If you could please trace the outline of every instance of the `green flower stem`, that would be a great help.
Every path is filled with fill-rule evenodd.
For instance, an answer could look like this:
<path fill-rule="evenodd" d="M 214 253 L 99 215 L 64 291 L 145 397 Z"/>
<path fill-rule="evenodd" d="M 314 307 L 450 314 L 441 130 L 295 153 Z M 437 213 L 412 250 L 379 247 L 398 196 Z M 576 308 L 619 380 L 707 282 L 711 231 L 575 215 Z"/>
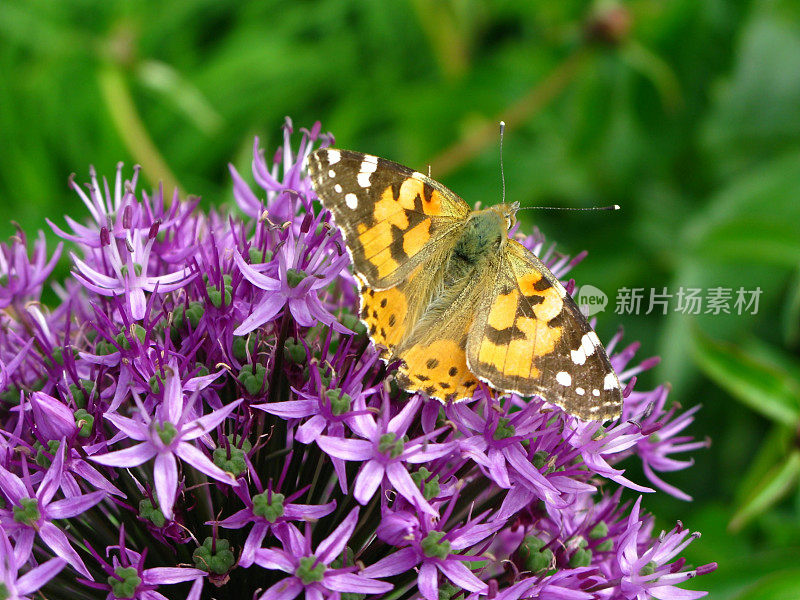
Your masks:
<path fill-rule="evenodd" d="M 107 62 L 98 72 L 99 84 L 103 98 L 116 129 L 127 149 L 138 163 L 142 165 L 142 171 L 151 182 L 161 181 L 165 190 L 180 189 L 180 185 L 151 138 L 139 114 L 132 96 L 122 67 Z M 171 194 L 165 194 L 165 198 L 171 198 Z"/>

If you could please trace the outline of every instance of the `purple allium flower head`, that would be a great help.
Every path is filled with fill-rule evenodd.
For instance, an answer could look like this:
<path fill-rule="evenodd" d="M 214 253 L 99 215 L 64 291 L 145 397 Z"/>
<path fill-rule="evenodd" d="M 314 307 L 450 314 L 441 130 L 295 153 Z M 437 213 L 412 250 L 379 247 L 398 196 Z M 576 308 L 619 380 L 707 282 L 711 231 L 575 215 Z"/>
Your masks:
<path fill-rule="evenodd" d="M 664 474 L 691 466 L 689 454 L 707 444 L 686 435 L 697 408 L 686 411 L 669 402 L 667 385 L 644 391 L 634 380 L 658 360 L 634 361 L 638 343 L 623 346 L 621 331 L 605 346 L 626 390 L 622 418 L 609 424 L 580 421 L 541 399 L 497 394 L 482 386 L 469 402 L 447 405 L 401 391 L 393 382 L 396 365 L 383 363 L 358 317 L 358 297 L 342 236 L 318 201 L 304 166 L 312 148 L 331 142 L 318 125 L 296 131 L 287 120 L 280 149 L 267 153 L 254 144 L 253 189 L 232 167 L 233 197 L 244 215 L 199 211 L 199 201 L 138 190 L 138 168 L 128 180 L 121 164 L 111 184 L 91 171 L 87 188 L 70 183 L 90 212 L 86 223 L 66 217 L 66 229 L 49 224 L 71 246 L 73 272 L 65 282 L 51 281 L 60 246 L 49 259 L 41 237 L 30 245 L 21 232 L 0 250 L 0 359 L 0 598 L 31 598 L 37 592 L 51 600 L 214 598 L 222 600 L 356 597 L 578 600 L 696 598 L 703 594 L 675 587 L 716 565 L 687 566 L 680 553 L 694 538 L 681 526 L 655 537 L 645 498 L 623 503 L 623 488 L 640 493 L 664 492 L 689 500 Z M 562 280 L 585 255 L 563 256 L 537 232 L 521 239 Z M 57 304 L 46 307 L 39 296 L 45 284 L 56 292 Z M 632 463 L 641 463 L 645 481 L 625 470 Z"/>

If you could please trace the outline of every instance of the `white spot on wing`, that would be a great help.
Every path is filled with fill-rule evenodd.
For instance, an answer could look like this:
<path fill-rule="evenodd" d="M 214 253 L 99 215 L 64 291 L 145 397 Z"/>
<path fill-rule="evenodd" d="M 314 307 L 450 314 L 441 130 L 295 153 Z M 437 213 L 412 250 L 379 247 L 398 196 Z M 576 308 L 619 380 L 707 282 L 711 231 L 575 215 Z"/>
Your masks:
<path fill-rule="evenodd" d="M 612 371 L 605 376 L 604 381 L 604 389 L 606 390 L 615 389 L 619 387 L 619 383 L 616 376 Z"/>
<path fill-rule="evenodd" d="M 341 193 L 343 190 L 342 186 L 338 183 L 334 185 L 334 189 L 336 192 L 337 193 Z"/>
<path fill-rule="evenodd" d="M 571 350 L 570 354 L 572 360 L 574 364 L 578 365 L 582 365 L 585 363 L 586 357 L 582 347 L 575 350 Z"/>
<path fill-rule="evenodd" d="M 598 389 L 593 389 L 592 394 L 593 396 L 598 397 L 600 394 L 600 390 Z"/>
<path fill-rule="evenodd" d="M 327 158 L 330 165 L 334 164 L 340 161 L 341 155 L 339 151 L 331 149 L 332 150 L 327 150 Z"/>
<path fill-rule="evenodd" d="M 591 335 L 592 332 L 586 334 L 582 337 L 581 342 L 583 352 L 587 357 L 592 355 L 594 352 L 596 347 L 592 340 Z"/>
<path fill-rule="evenodd" d="M 569 373 L 565 371 L 562 371 L 557 373 L 555 378 L 557 382 L 563 386 L 571 386 L 571 377 Z"/>
<path fill-rule="evenodd" d="M 425 181 L 427 178 L 423 173 L 414 171 L 411 176 L 411 177 L 418 180 L 423 181 Z"/>
<path fill-rule="evenodd" d="M 331 169 L 330 169 L 328 173 L 328 175 L 330 178 L 334 178 L 336 174 L 335 170 Z"/>
<path fill-rule="evenodd" d="M 582 396 L 586 393 L 585 392 L 584 388 L 580 387 L 577 387 L 575 390 L 576 394 L 580 395 L 578 396 Z"/>
<path fill-rule="evenodd" d="M 351 210 L 355 210 L 358 206 L 358 197 L 353 193 L 349 193 L 345 195 L 345 203 Z"/>
<path fill-rule="evenodd" d="M 360 172 L 357 177 L 357 180 L 360 187 L 364 188 L 368 188 L 370 185 L 370 177 L 371 173 Z"/>
<path fill-rule="evenodd" d="M 360 173 L 371 173 L 377 171 L 377 158 L 367 156 L 363 161 L 360 166 Z M 370 157 L 371 158 L 375 159 L 375 162 L 369 161 Z"/>

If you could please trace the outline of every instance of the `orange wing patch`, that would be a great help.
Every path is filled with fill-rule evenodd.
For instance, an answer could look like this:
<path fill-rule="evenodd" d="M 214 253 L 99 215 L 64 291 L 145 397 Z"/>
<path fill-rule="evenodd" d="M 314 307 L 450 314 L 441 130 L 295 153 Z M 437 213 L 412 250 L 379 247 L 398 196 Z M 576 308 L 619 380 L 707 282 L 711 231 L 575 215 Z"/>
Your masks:
<path fill-rule="evenodd" d="M 431 237 L 430 229 L 431 223 L 430 219 L 421 222 L 404 233 L 403 238 L 403 251 L 408 256 L 413 256 L 418 252 L 430 241 Z"/>
<path fill-rule="evenodd" d="M 508 262 L 503 275 L 497 281 L 494 294 L 480 311 L 476 321 L 475 334 L 470 336 L 468 347 L 471 367 L 493 386 L 501 389 L 528 390 L 542 377 L 541 365 L 537 365 L 537 359 L 556 352 L 563 335 L 563 326 L 557 318 L 563 314 L 564 304 L 560 284 L 551 282 L 539 270 L 526 266 L 518 272 Z"/>
<path fill-rule="evenodd" d="M 530 272 L 517 279 L 516 286 L 511 288 L 505 293 L 499 293 L 489 306 L 483 337 L 477 351 L 478 362 L 495 371 L 509 377 L 530 379 L 539 377 L 540 371 L 534 364 L 534 358 L 553 352 L 561 336 L 561 327 L 547 325 L 548 321 L 560 314 L 563 308 L 563 301 L 555 288 L 537 289 L 537 285 L 542 280 L 540 273 Z"/>
<path fill-rule="evenodd" d="M 464 344 L 451 339 L 438 339 L 429 344 L 417 344 L 402 352 L 398 357 L 404 361 L 400 368 L 399 384 L 409 391 L 423 391 L 430 396 L 445 401 L 471 397 L 478 384 L 476 377 L 470 372 L 467 366 Z"/>
<path fill-rule="evenodd" d="M 543 278 L 541 273 L 535 271 L 531 271 L 517 278 L 517 286 L 523 295 L 531 305 L 536 318 L 541 321 L 548 321 L 560 314 L 564 306 L 563 300 L 557 288 Z"/>
<path fill-rule="evenodd" d="M 381 357 L 386 360 L 408 330 L 406 319 L 408 312 L 408 300 L 405 294 L 397 287 L 376 291 L 369 287 L 363 279 L 359 277 L 361 305 L 360 313 L 362 319 L 368 328 L 369 334 L 374 343 L 385 348 L 380 348 Z"/>
<path fill-rule="evenodd" d="M 386 277 L 397 270 L 403 261 L 417 254 L 432 238 L 431 221 L 428 217 L 442 215 L 442 196 L 432 187 L 417 179 L 411 177 L 403 181 L 398 190 L 394 185 L 386 187 L 373 207 L 372 221 L 376 224 L 369 228 L 359 229 L 358 239 L 363 251 L 364 258 L 376 269 L 378 278 Z"/>
<path fill-rule="evenodd" d="M 412 206 L 407 209 L 421 209 L 423 213 L 429 216 L 443 216 L 443 208 L 442 197 L 439 191 L 425 181 L 426 179 L 423 174 L 415 173 L 403 182 L 398 195 L 400 200 L 407 205 L 410 199 Z M 416 198 L 420 198 L 422 202 L 419 206 L 415 202 Z"/>

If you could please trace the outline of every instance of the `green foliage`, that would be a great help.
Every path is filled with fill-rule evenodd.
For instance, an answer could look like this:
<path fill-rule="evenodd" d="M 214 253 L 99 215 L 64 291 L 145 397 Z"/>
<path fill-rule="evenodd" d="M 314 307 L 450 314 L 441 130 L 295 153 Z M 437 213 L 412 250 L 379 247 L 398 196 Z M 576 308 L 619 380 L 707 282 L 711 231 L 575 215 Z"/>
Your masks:
<path fill-rule="evenodd" d="M 63 213 L 78 219 L 87 212 L 65 181 L 72 171 L 85 182 L 89 163 L 110 178 L 118 161 L 142 164 L 141 187 L 150 190 L 159 180 L 201 197 L 205 206 L 232 205 L 228 162 L 248 179 L 253 134 L 270 153 L 281 143 L 279 128 L 287 114 L 299 128 L 320 119 L 341 146 L 367 151 L 431 172 L 469 201 L 495 204 L 500 198 L 496 121 L 506 119 L 505 160 L 507 198 L 528 206 L 623 206 L 615 213 L 522 212 L 522 232 L 535 224 L 566 253 L 589 249 L 591 257 L 573 272 L 577 281 L 597 286 L 609 295 L 609 307 L 597 318 L 600 337 L 607 340 L 621 321 L 630 340 L 641 339 L 644 354 L 662 354 L 659 370 L 641 375 L 644 385 L 670 380 L 682 405 L 705 404 L 690 432 L 715 442 L 691 470 L 668 479 L 696 497 L 689 507 L 665 497 L 648 497 L 648 509 L 679 518 L 706 537 L 686 550 L 691 562 L 719 561 L 720 569 L 704 580 L 714 599 L 781 597 L 800 584 L 800 573 L 784 557 L 798 554 L 800 507 L 797 448 L 800 328 L 800 10 L 794 0 L 645 0 L 619 4 L 587 1 L 541 2 L 455 0 L 251 2 L 192 0 L 186 2 L 6 0 L 0 4 L 0 145 L 0 199 L 8 217 L 0 222 L 3 240 L 14 233 L 11 220 L 19 222 L 30 237 L 50 219 L 61 225 Z M 757 314 L 613 314 L 616 289 L 762 288 Z M 256 397 L 265 387 L 255 339 L 243 338 L 234 348 L 244 389 Z M 204 310 L 228 302 L 230 280 L 220 289 L 209 289 L 209 304 L 175 308 L 172 327 L 175 340 L 197 326 Z M 289 340 L 284 359 L 301 366 L 307 359 L 301 342 Z M 529 549 L 533 569 L 547 569 L 551 558 L 534 545 Z M 74 387 L 75 408 L 87 408 L 92 389 Z M 141 332 L 128 330 L 115 341 L 120 348 L 135 343 Z M 363 333 L 363 326 L 353 315 L 342 315 L 344 324 Z M 97 353 L 115 353 L 114 344 L 100 340 Z M 81 412 L 82 434 L 93 427 Z M 5 396 L 3 402 L 18 403 L 19 393 Z M 67 252 L 59 269 L 69 269 Z"/>

